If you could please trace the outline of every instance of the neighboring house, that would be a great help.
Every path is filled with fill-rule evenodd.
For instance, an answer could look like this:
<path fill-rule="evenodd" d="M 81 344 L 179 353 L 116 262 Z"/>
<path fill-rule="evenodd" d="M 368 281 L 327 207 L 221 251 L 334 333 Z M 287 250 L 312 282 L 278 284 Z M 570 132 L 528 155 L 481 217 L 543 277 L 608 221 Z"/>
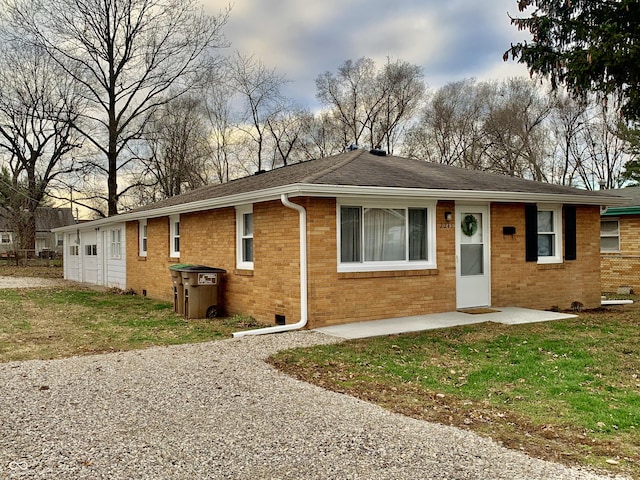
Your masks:
<path fill-rule="evenodd" d="M 624 198 L 624 205 L 608 208 L 601 214 L 601 271 L 603 292 L 616 292 L 620 289 L 625 290 L 631 289 L 640 293 L 640 186 L 638 187 L 629 187 L 617 190 L 609 191 Z"/>
<path fill-rule="evenodd" d="M 575 300 L 587 308 L 600 306 L 599 229 L 600 205 L 620 205 L 620 197 L 392 156 L 383 156 L 383 152 L 357 150 L 330 157 L 296 164 L 226 183 L 208 186 L 110 218 L 89 222 L 74 229 L 59 229 L 65 233 L 65 278 L 110 284 L 110 271 L 117 265 L 126 265 L 126 273 L 118 277 L 122 286 L 155 298 L 172 300 L 173 288 L 168 266 L 178 263 L 200 264 L 226 269 L 222 291 L 224 307 L 229 314 L 242 313 L 267 323 L 295 323 L 307 317 L 309 327 L 440 312 L 483 306 L 511 306 L 568 309 Z"/>
<path fill-rule="evenodd" d="M 36 229 L 35 252 L 36 256 L 49 257 L 61 256 L 63 252 L 63 234 L 51 232 L 53 229 L 76 224 L 75 220 L 73 216 L 71 208 L 38 207 L 36 211 Z M 8 219 L 8 212 L 4 209 L 0 208 L 0 255 L 5 257 L 11 255 L 18 247 L 16 244 L 16 234 L 13 230 Z"/>

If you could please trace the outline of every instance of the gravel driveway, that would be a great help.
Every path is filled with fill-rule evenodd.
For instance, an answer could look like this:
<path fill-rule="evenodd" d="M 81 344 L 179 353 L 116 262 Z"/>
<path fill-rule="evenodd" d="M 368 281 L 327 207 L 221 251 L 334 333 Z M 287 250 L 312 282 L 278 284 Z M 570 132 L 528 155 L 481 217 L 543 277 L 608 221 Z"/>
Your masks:
<path fill-rule="evenodd" d="M 0 365 L 0 478 L 85 479 L 499 479 L 597 479 L 602 477 L 529 458 L 465 431 L 404 417 L 345 395 L 333 393 L 293 379 L 271 368 L 262 359 L 281 348 L 335 342 L 334 338 L 314 332 L 304 331 L 257 337 L 249 337 L 202 344 L 155 348 L 139 351 L 47 361 L 14 362 Z"/>

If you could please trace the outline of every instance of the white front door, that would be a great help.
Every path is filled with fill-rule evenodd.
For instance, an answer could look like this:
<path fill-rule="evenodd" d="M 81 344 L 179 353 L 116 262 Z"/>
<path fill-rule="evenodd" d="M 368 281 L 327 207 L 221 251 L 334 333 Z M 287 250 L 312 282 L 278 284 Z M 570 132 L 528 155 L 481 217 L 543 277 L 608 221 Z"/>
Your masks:
<path fill-rule="evenodd" d="M 490 237 L 489 208 L 486 206 L 456 205 L 456 304 L 458 309 L 485 306 L 489 306 L 491 302 L 490 293 L 490 255 L 489 251 Z"/>

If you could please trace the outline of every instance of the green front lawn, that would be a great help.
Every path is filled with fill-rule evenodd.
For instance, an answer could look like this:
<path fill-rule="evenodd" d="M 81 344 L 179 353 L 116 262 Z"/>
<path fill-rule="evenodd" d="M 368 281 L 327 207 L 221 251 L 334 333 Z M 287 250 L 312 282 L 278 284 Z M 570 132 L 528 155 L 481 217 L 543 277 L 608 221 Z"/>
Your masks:
<path fill-rule="evenodd" d="M 566 463 L 586 465 L 640 477 L 640 307 L 635 305 L 582 313 L 578 319 L 512 326 L 489 323 L 403 335 L 373 338 L 279 353 L 270 359 L 275 366 L 303 380 L 379 404 L 391 410 L 421 419 L 459 426 L 488 436 L 510 448 L 523 450 L 534 456 Z"/>

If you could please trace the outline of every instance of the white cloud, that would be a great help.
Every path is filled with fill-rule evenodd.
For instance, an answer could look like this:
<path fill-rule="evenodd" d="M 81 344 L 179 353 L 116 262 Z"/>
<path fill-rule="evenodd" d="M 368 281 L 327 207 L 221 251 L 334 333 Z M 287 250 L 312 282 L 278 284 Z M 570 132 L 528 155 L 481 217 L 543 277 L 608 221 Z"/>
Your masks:
<path fill-rule="evenodd" d="M 518 14 L 516 0 L 447 0 L 327 0 L 311 2 L 296 0 L 235 0 L 225 32 L 233 47 L 245 54 L 253 54 L 267 66 L 285 75 L 294 82 L 287 87 L 287 93 L 294 96 L 300 103 L 313 104 L 315 95 L 315 78 L 324 71 L 334 71 L 347 59 L 357 59 L 364 56 L 372 58 L 379 64 L 384 63 L 387 57 L 403 60 L 423 66 L 426 82 L 433 87 L 468 77 L 483 79 L 527 75 L 526 68 L 511 61 L 504 63 L 501 56 L 511 43 L 526 39 L 526 32 L 519 32 L 510 24 L 507 12 Z M 207 0 L 206 6 L 214 13 L 226 5 L 225 0 Z"/>

